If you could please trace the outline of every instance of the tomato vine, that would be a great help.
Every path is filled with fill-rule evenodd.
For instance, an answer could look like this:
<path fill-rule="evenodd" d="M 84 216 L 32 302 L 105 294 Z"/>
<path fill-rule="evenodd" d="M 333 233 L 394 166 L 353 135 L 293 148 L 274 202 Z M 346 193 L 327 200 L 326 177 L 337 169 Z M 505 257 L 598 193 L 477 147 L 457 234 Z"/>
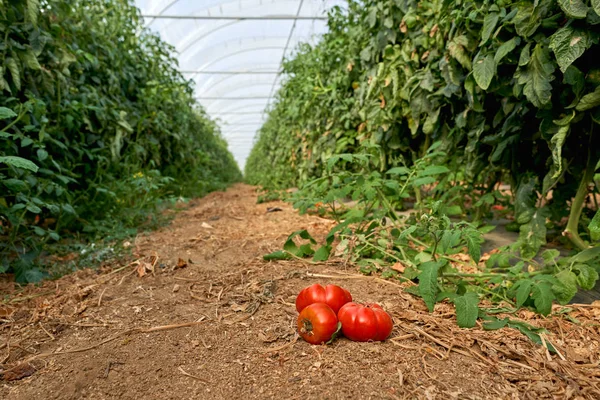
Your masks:
<path fill-rule="evenodd" d="M 349 0 L 346 9 L 334 8 L 329 17 L 329 31 L 316 46 L 303 45 L 284 66 L 287 76 L 246 164 L 247 181 L 272 189 L 300 186 L 292 200 L 303 213 L 322 203 L 339 223 L 317 250 L 313 244 L 296 245 L 290 237 L 283 252 L 266 257 L 311 255 L 317 260 L 327 259 L 332 253 L 346 254 L 367 273 L 378 272 L 419 282 L 417 292 L 432 309 L 434 303 L 445 297 L 454 303 L 463 326 L 471 326 L 478 317 L 477 305 L 481 296 L 508 305 L 511 310 L 525 305 L 547 315 L 553 300 L 566 304 L 580 288 L 591 289 L 599 277 L 600 216 L 597 203 L 600 150 L 596 125 L 600 123 L 600 70 L 596 62 L 600 48 L 600 3 L 594 0 L 559 1 L 549 0 L 515 2 L 503 0 L 467 1 Z M 491 215 L 492 205 L 511 209 L 519 240 L 482 264 L 479 260 L 481 235 L 488 228 L 481 222 Z M 456 254 L 466 249 L 477 271 L 467 274 L 454 269 Z M 544 246 L 564 236 L 574 250 L 566 256 Z M 396 211 L 413 207 L 416 215 L 406 220 L 399 218 Z M 358 203 L 348 210 L 339 207 L 350 198 Z M 403 273 L 388 268 L 394 263 L 402 264 Z M 313 241 L 306 231 L 299 236 Z M 506 182 L 510 191 L 499 190 Z"/>
<path fill-rule="evenodd" d="M 129 0 L 79 0 L 66 2 L 55 0 L 3 0 L 0 6 L 0 272 L 14 272 L 19 281 L 37 281 L 44 275 L 36 266 L 38 257 L 43 251 L 60 249 L 59 239 L 107 237 L 119 230 L 126 231 L 153 219 L 156 205 L 167 197 L 198 196 L 242 177 L 217 127 L 193 99 L 193 87 L 177 70 L 172 48 L 145 28 L 139 12 Z"/>

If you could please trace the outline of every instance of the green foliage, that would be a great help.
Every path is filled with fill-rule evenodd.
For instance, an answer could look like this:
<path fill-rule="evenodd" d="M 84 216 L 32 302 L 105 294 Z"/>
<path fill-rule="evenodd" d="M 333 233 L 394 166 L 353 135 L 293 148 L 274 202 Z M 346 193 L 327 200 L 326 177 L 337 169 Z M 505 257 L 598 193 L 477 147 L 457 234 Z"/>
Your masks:
<path fill-rule="evenodd" d="M 491 193 L 499 181 L 510 182 L 514 194 L 525 188 L 530 199 L 518 212 L 523 256 L 531 259 L 546 241 L 546 234 L 557 229 L 565 229 L 564 218 L 569 215 L 569 206 L 579 187 L 586 187 L 594 182 L 584 173 L 600 161 L 600 144 L 592 129 L 600 122 L 600 72 L 595 61 L 599 52 L 600 22 L 598 1 L 477 1 L 349 0 L 347 10 L 334 9 L 329 16 L 329 33 L 315 46 L 302 45 L 293 59 L 287 61 L 284 66 L 287 77 L 246 165 L 246 179 L 251 183 L 277 188 L 303 185 L 324 175 L 329 161 L 343 154 L 370 153 L 379 172 L 403 165 L 409 166 L 425 154 L 431 143 L 441 142 L 439 149 L 448 155 L 438 162 L 460 175 L 464 195 Z M 593 240 L 578 213 L 573 213 L 568 237 L 582 250 Z M 473 210 L 478 220 L 489 212 L 489 202 Z M 448 187 L 442 184 L 434 195 L 441 196 Z M 585 208 L 585 201 L 574 203 L 576 208 Z M 345 162 L 335 164 L 341 169 L 350 166 Z"/>
<path fill-rule="evenodd" d="M 172 48 L 145 29 L 139 11 L 127 0 L 89 0 L 4 1 L 0 8 L 0 175 L 0 264 L 4 271 L 14 272 L 20 281 L 35 281 L 41 277 L 34 268 L 38 255 L 62 238 L 106 236 L 117 229 L 127 229 L 155 219 L 156 208 L 162 198 L 199 196 L 239 179 L 240 174 L 215 123 L 209 120 L 193 99 L 193 88 L 177 70 Z"/>
<path fill-rule="evenodd" d="M 600 144 L 596 130 L 600 120 L 600 71 L 596 62 L 600 48 L 600 4 L 597 0 L 475 1 L 349 0 L 347 10 L 336 8 L 329 15 L 329 31 L 316 46 L 302 45 L 284 67 L 287 76 L 246 164 L 246 180 L 272 188 L 301 187 L 291 200 L 302 213 L 324 203 L 337 223 L 327 238 L 331 253 L 355 261 L 362 271 L 419 282 L 413 293 L 421 296 L 431 311 L 435 302 L 447 299 L 455 304 L 458 323 L 465 327 L 473 326 L 477 318 L 491 321 L 490 325 L 514 327 L 540 344 L 539 330 L 507 319 L 492 321 L 486 311 L 478 311 L 479 298 L 502 304 L 512 312 L 524 306 L 547 316 L 552 310 L 552 302 L 567 303 L 579 288 L 591 288 L 597 280 L 600 253 L 597 204 L 586 200 L 600 161 Z M 502 182 L 510 183 L 518 242 L 479 264 L 481 237 L 486 228 L 478 225 L 494 205 L 509 206 L 509 200 L 495 187 Z M 552 232 L 562 232 L 580 252 L 563 258 L 553 251 L 543 252 L 541 261 L 536 257 Z M 463 274 L 457 254 L 467 252 L 477 272 Z M 416 212 L 407 218 L 398 211 L 411 205 Z M 461 217 L 474 223 L 452 221 L 448 216 Z M 357 203 L 351 207 L 342 206 L 350 199 Z M 402 273 L 387 266 L 398 263 Z"/>
<path fill-rule="evenodd" d="M 380 273 L 384 277 L 416 282 L 418 286 L 407 289 L 421 298 L 432 312 L 436 303 L 447 299 L 455 305 L 457 324 L 464 328 L 474 327 L 479 318 L 490 321 L 488 312 L 479 308 L 481 298 L 503 305 L 508 314 L 525 306 L 543 315 L 551 314 L 553 301 L 566 305 L 575 295 L 579 288 L 590 289 L 597 283 L 600 260 L 600 245 L 563 258 L 557 249 L 546 249 L 541 254 L 541 259 L 532 257 L 538 253 L 530 249 L 532 241 L 541 240 L 532 235 L 494 253 L 484 262 L 480 262 L 482 235 L 490 228 L 462 221 L 453 221 L 445 214 L 455 207 L 451 200 L 432 200 L 428 194 L 435 191 L 452 172 L 443 166 L 437 165 L 437 161 L 445 159 L 446 154 L 434 150 L 440 145 L 436 142 L 423 158 L 416 160 L 411 167 L 399 166 L 382 173 L 375 170 L 374 157 L 367 153 L 335 155 L 328 160 L 324 176 L 308 183 L 289 199 L 300 212 L 308 212 L 317 204 L 325 204 L 331 217 L 337 221 L 317 251 L 317 241 L 305 230 L 295 232 L 290 235 L 281 250 L 264 256 L 265 260 L 313 257 L 313 261 L 324 261 L 333 256 L 341 256 L 357 264 L 365 274 Z M 524 225 L 533 224 L 532 231 L 542 231 L 545 208 L 535 209 L 535 195 L 532 191 L 537 180 L 528 176 L 516 194 L 517 219 L 521 219 Z M 535 329 L 507 319 L 489 324 L 489 328 L 509 326 L 518 329 L 533 340 L 540 337 Z M 414 200 L 414 211 L 409 215 L 399 213 L 407 200 Z M 470 263 L 459 257 L 458 253 L 468 253 Z M 467 264 L 472 272 L 466 273 L 460 264 Z M 338 169 L 340 163 L 345 163 L 344 168 Z M 391 264 L 402 267 L 389 268 Z M 298 238 L 305 242 L 296 243 Z"/>

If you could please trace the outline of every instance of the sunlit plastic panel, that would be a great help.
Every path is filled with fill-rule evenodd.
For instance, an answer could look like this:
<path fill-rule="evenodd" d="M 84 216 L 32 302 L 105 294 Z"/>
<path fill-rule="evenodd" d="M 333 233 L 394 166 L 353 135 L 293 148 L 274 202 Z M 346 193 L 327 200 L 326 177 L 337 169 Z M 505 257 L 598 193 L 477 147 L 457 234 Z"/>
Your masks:
<path fill-rule="evenodd" d="M 195 96 L 209 114 L 217 120 L 234 156 L 242 168 L 253 143 L 255 134 L 265 120 L 266 112 L 282 80 L 279 74 L 284 57 L 292 56 L 299 43 L 306 42 L 314 44 L 327 29 L 325 18 L 327 10 L 334 6 L 344 7 L 345 0 L 136 0 L 136 4 L 140 9 L 147 27 L 156 32 L 176 49 L 180 69 L 186 78 L 194 82 Z"/>

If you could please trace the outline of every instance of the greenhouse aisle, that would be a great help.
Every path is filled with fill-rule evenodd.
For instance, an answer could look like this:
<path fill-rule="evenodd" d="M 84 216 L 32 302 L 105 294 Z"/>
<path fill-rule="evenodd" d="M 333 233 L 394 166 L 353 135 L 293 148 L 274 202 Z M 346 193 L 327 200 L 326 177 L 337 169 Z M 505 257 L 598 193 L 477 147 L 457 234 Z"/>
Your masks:
<path fill-rule="evenodd" d="M 600 398 L 597 356 L 600 352 L 600 338 L 596 327 L 600 312 L 597 306 L 574 306 L 569 317 L 547 319 L 524 309 L 515 314 L 522 321 L 548 330 L 541 339 L 555 346 L 561 355 L 553 360 L 545 347 L 536 345 L 515 329 L 483 330 L 481 325 L 467 331 L 457 327 L 452 304 L 439 303 L 430 314 L 422 300 L 400 289 L 411 285 L 355 274 L 355 269 L 338 262 L 315 263 L 301 260 L 263 261 L 262 255 L 280 249 L 291 230 L 308 229 L 321 240 L 331 227 L 332 221 L 315 216 L 297 214 L 287 202 L 257 203 L 255 187 L 239 184 L 224 192 L 214 192 L 180 213 L 170 226 L 145 236 L 139 236 L 132 244 L 136 260 L 98 273 L 86 270 L 32 287 L 7 300 L 1 311 L 11 310 L 14 320 L 8 345 L 2 344 L 2 358 L 6 356 L 0 398 L 11 399 L 97 399 L 276 398 L 280 399 L 405 398 Z M 296 337 L 295 298 L 300 289 L 314 283 L 333 283 L 342 285 L 363 301 L 380 303 L 393 317 L 395 326 L 389 341 L 362 344 L 341 338 L 326 346 L 312 346 Z"/>

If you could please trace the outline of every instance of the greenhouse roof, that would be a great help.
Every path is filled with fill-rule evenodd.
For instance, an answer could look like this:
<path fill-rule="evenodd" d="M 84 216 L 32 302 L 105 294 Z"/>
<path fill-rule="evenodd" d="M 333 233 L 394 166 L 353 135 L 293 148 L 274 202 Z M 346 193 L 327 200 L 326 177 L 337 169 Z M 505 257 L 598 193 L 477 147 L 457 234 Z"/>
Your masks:
<path fill-rule="evenodd" d="M 218 118 L 222 131 L 237 162 L 243 168 L 257 131 L 266 117 L 266 112 L 281 82 L 280 70 L 283 59 L 290 56 L 300 42 L 314 43 L 327 30 L 326 11 L 336 5 L 343 6 L 345 0 L 134 0 L 145 19 L 146 26 L 159 33 L 162 39 L 173 45 L 178 52 L 179 66 L 184 75 L 195 82 L 196 97 L 211 117 Z"/>

